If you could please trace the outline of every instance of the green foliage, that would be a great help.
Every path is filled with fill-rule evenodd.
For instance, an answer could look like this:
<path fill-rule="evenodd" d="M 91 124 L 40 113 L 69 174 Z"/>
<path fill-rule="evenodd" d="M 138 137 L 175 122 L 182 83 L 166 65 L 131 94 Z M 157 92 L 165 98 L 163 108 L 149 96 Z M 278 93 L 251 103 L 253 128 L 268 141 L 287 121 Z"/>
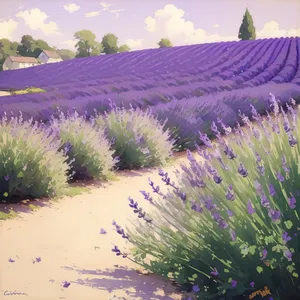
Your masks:
<path fill-rule="evenodd" d="M 253 19 L 247 8 L 243 18 L 242 23 L 239 30 L 238 38 L 242 40 L 255 40 L 256 38 L 256 30 L 254 26 Z"/>
<path fill-rule="evenodd" d="M 53 48 L 49 46 L 47 42 L 41 39 L 36 40 L 30 35 L 23 35 L 21 40 L 21 44 L 19 45 L 18 46 L 17 51 L 19 55 L 27 57 L 33 57 L 37 58 L 43 50 L 54 50 Z"/>
<path fill-rule="evenodd" d="M 89 30 L 83 30 L 76 32 L 74 35 L 74 39 L 78 40 L 75 46 L 77 48 L 77 52 L 76 57 L 84 57 L 95 56 L 100 55 L 100 54 L 103 50 L 102 44 L 96 41 L 96 37 L 94 33 L 93 33 Z"/>
<path fill-rule="evenodd" d="M 120 53 L 125 52 L 129 52 L 131 50 L 129 46 L 125 45 L 121 45 L 118 49 L 119 54 Z"/>
<path fill-rule="evenodd" d="M 63 194 L 67 187 L 67 174 L 69 167 L 64 156 L 58 150 L 61 145 L 55 138 L 51 130 L 46 130 L 40 125 L 31 121 L 22 122 L 22 115 L 19 118 L 13 117 L 8 121 L 5 115 L 0 122 L 0 199 L 9 200 L 13 197 L 33 197 L 37 198 L 44 197 L 50 197 Z"/>
<path fill-rule="evenodd" d="M 171 41 L 170 40 L 166 38 L 163 38 L 158 42 L 159 48 L 171 47 L 173 46 Z"/>
<path fill-rule="evenodd" d="M 12 42 L 7 39 L 0 39 L 0 71 L 2 71 L 2 66 L 6 58 L 11 55 L 14 56 L 18 55 L 18 51 L 17 50 L 19 45 L 20 44 L 16 42 Z"/>
<path fill-rule="evenodd" d="M 94 178 L 97 179 L 106 179 L 111 175 L 111 171 L 117 162 L 112 156 L 114 151 L 110 150 L 111 146 L 106 137 L 103 130 L 94 127 L 88 122 L 84 116 L 79 116 L 76 112 L 71 115 L 65 115 L 61 111 L 57 119 L 53 118 L 51 122 L 51 126 L 55 131 L 57 135 L 63 144 L 62 148 L 69 157 L 69 163 L 73 172 L 73 178 L 80 179 Z"/>
<path fill-rule="evenodd" d="M 163 131 L 164 124 L 162 124 L 152 115 L 150 110 L 144 112 L 138 109 L 136 110 L 133 109 L 127 110 L 123 108 L 115 108 L 104 116 L 98 115 L 94 121 L 97 127 L 106 128 L 109 138 L 114 140 L 113 146 L 120 161 L 117 166 L 122 169 L 130 169 L 153 166 L 164 165 L 172 155 L 173 141 L 170 141 L 170 135 L 168 130 Z"/>
<path fill-rule="evenodd" d="M 72 51 L 68 49 L 60 49 L 56 51 L 58 52 L 57 53 L 61 56 L 63 60 L 66 60 L 75 58 L 75 53 Z"/>
<path fill-rule="evenodd" d="M 33 93 L 37 93 L 46 92 L 45 90 L 40 88 L 31 87 L 23 90 L 19 90 L 13 91 L 10 93 L 13 95 L 24 94 Z"/>
<path fill-rule="evenodd" d="M 102 39 L 103 51 L 106 54 L 110 54 L 117 53 L 118 51 L 118 37 L 115 35 L 111 33 L 107 33 L 109 34 L 104 35 Z"/>
<path fill-rule="evenodd" d="M 229 135 L 225 138 L 220 136 L 216 127 L 214 129 L 218 136 L 218 143 L 212 144 L 204 134 L 201 139 L 209 146 L 205 149 L 199 149 L 201 160 L 197 160 L 188 150 L 189 165 L 183 165 L 176 182 L 171 184 L 172 180 L 167 173 L 160 171 L 161 178 L 172 189 L 167 192 L 150 183 L 158 199 L 153 202 L 153 210 L 146 216 L 153 222 L 145 222 L 140 219 L 134 222 L 134 230 L 127 230 L 129 240 L 135 247 L 133 254 L 134 260 L 146 268 L 167 278 L 173 279 L 188 289 L 197 284 L 201 289 L 197 294 L 198 299 L 222 299 L 222 296 L 232 300 L 235 295 L 249 294 L 266 286 L 270 289 L 274 298 L 283 300 L 298 299 L 300 291 L 299 273 L 300 269 L 299 237 L 300 191 L 299 169 L 300 147 L 300 129 L 297 116 L 292 108 L 288 107 L 289 111 L 278 116 L 278 107 L 273 97 L 274 115 L 264 119 L 255 112 L 256 124 L 251 123 L 246 117 L 242 116 L 247 128 L 237 128 L 235 134 Z M 154 198 L 150 195 L 143 195 L 147 199 Z M 220 123 L 224 130 L 229 128 Z M 133 205 L 137 212 L 140 209 Z"/>

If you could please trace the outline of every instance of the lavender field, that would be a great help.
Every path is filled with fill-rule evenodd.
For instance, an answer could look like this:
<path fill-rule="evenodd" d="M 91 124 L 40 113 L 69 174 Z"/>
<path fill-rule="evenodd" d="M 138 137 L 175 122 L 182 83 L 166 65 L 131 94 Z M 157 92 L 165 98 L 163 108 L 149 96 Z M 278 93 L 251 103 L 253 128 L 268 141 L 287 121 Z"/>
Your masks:
<path fill-rule="evenodd" d="M 32 116 L 39 119 L 47 120 L 57 107 L 70 110 L 74 108 L 79 112 L 91 114 L 96 109 L 102 112 L 109 108 L 108 99 L 126 107 L 130 105 L 141 107 L 160 105 L 160 113 L 166 103 L 171 103 L 176 99 L 179 106 L 183 105 L 185 110 L 199 104 L 211 107 L 209 112 L 214 111 L 217 105 L 223 118 L 230 112 L 236 113 L 238 108 L 249 109 L 249 102 L 259 109 L 266 107 L 265 102 L 270 91 L 283 102 L 292 97 L 296 100 L 300 95 L 300 38 L 275 38 L 248 41 L 232 42 L 225 42 L 159 49 L 154 49 L 122 53 L 111 56 L 90 57 L 18 70 L 0 72 L 0 89 L 23 89 L 29 87 L 36 87 L 45 89 L 46 93 L 39 93 L 1 97 L 0 102 L 1 106 L 0 113 L 7 111 L 17 112 L 21 110 L 25 118 Z M 169 104 L 165 108 L 164 116 L 168 114 L 170 110 Z"/>

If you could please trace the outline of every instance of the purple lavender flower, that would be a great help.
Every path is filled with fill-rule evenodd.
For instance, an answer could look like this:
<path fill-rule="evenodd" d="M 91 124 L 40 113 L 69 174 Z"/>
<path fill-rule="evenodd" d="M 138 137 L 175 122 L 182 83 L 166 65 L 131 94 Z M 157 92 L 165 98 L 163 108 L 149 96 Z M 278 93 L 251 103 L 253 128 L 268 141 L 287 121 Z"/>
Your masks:
<path fill-rule="evenodd" d="M 248 173 L 246 168 L 244 167 L 242 163 L 240 163 L 240 165 L 238 169 L 238 173 L 244 177 L 247 177 Z"/>
<path fill-rule="evenodd" d="M 197 293 L 201 290 L 200 289 L 198 285 L 194 285 L 193 288 L 192 288 L 195 293 Z"/>
<path fill-rule="evenodd" d="M 5 175 L 7 176 L 4 176 L 5 181 L 9 181 L 10 180 L 10 176 L 9 175 Z"/>
<path fill-rule="evenodd" d="M 280 172 L 279 171 L 276 175 L 277 179 L 281 182 L 285 181 L 284 180 L 284 178 Z"/>
<path fill-rule="evenodd" d="M 149 192 L 147 193 L 146 191 L 142 190 L 139 192 L 145 197 L 143 198 L 151 203 L 153 203 L 153 200 Z"/>
<path fill-rule="evenodd" d="M 291 147 L 293 147 L 298 143 L 297 139 L 293 136 L 294 135 L 290 133 L 289 136 L 289 143 Z"/>
<path fill-rule="evenodd" d="M 266 249 L 263 249 L 262 254 L 261 260 L 267 259 L 266 258 L 267 256 L 267 252 L 268 253 Z"/>
<path fill-rule="evenodd" d="M 255 282 L 251 282 L 250 285 L 253 289 L 255 285 Z"/>
<path fill-rule="evenodd" d="M 71 283 L 66 281 L 64 281 L 63 280 L 62 285 L 64 288 L 68 288 L 69 287 Z"/>
<path fill-rule="evenodd" d="M 218 221 L 218 226 L 222 229 L 226 229 L 228 227 L 228 223 L 222 218 Z"/>
<path fill-rule="evenodd" d="M 259 154 L 260 153 L 255 152 L 256 159 L 256 163 L 262 162 L 261 161 L 262 159 L 261 158 Z"/>
<path fill-rule="evenodd" d="M 255 213 L 255 208 L 254 210 L 253 205 L 251 201 L 249 200 L 247 205 L 248 213 L 251 215 Z"/>
<path fill-rule="evenodd" d="M 213 272 L 212 270 L 211 275 L 216 276 L 220 275 L 219 274 L 216 268 L 213 268 Z"/>
<path fill-rule="evenodd" d="M 228 216 L 231 217 L 233 216 L 233 212 L 229 210 L 227 210 Z"/>
<path fill-rule="evenodd" d="M 133 202 L 135 201 L 130 197 L 128 197 L 129 203 L 129 205 L 130 207 L 135 209 L 136 211 L 138 208 L 138 203 L 137 202 Z"/>
<path fill-rule="evenodd" d="M 274 197 L 276 194 L 276 192 L 274 186 L 271 184 L 269 184 L 269 190 L 270 196 Z"/>
<path fill-rule="evenodd" d="M 230 233 L 232 240 L 232 241 L 236 241 L 236 232 L 234 230 L 230 229 Z"/>
<path fill-rule="evenodd" d="M 225 155 L 226 154 L 229 159 L 233 159 L 237 157 L 237 156 L 230 147 L 226 144 L 224 151 Z"/>
<path fill-rule="evenodd" d="M 284 252 L 284 256 L 289 260 L 287 261 L 292 261 L 292 254 L 290 250 L 286 250 Z"/>
<path fill-rule="evenodd" d="M 296 207 L 296 200 L 294 196 L 290 197 L 292 198 L 288 198 L 288 202 L 289 206 L 291 209 L 295 209 Z"/>
<path fill-rule="evenodd" d="M 192 200 L 191 201 L 191 209 L 194 211 L 201 213 L 203 212 L 203 209 L 200 204 L 199 205 L 196 201 Z"/>
<path fill-rule="evenodd" d="M 232 288 L 236 288 L 237 284 L 237 281 L 236 280 L 232 280 L 231 282 Z"/>
<path fill-rule="evenodd" d="M 213 176 L 214 181 L 216 182 L 214 183 L 220 184 L 222 181 L 222 177 L 220 177 L 220 176 L 216 174 L 216 175 Z"/>
<path fill-rule="evenodd" d="M 112 248 L 112 252 L 116 253 L 117 256 L 121 255 L 121 252 L 117 246 L 115 245 L 113 249 Z"/>
<path fill-rule="evenodd" d="M 226 199 L 229 200 L 234 200 L 235 198 L 235 196 L 233 192 L 232 193 L 233 188 L 232 185 L 229 185 L 228 188 L 226 195 Z"/>
<path fill-rule="evenodd" d="M 199 135 L 200 139 L 207 147 L 212 148 L 212 144 L 210 139 L 208 138 L 207 134 L 202 134 L 199 130 Z"/>
<path fill-rule="evenodd" d="M 261 175 L 264 176 L 265 169 L 264 166 L 257 164 L 257 168 Z"/>
<path fill-rule="evenodd" d="M 286 243 L 291 240 L 291 238 L 288 234 L 288 232 L 284 232 L 282 235 L 282 237 L 285 243 Z"/>
<path fill-rule="evenodd" d="M 268 214 L 271 218 L 273 223 L 274 222 L 279 221 L 281 217 L 281 215 L 280 211 L 271 209 L 270 208 Z"/>
<path fill-rule="evenodd" d="M 16 261 L 10 258 L 8 261 L 11 263 L 12 263 Z"/>
<path fill-rule="evenodd" d="M 107 234 L 107 231 L 105 229 L 101 228 L 99 234 L 103 235 Z"/>
<path fill-rule="evenodd" d="M 41 262 L 41 258 L 39 257 L 38 257 L 33 260 L 33 264 L 36 263 L 40 263 Z"/>
<path fill-rule="evenodd" d="M 261 203 L 263 207 L 268 208 L 270 207 L 270 203 L 265 194 L 264 193 L 260 195 Z"/>
<path fill-rule="evenodd" d="M 122 236 L 122 238 L 127 239 L 129 238 L 128 235 L 125 234 L 124 229 L 120 228 L 122 227 L 120 226 L 114 221 L 113 221 L 112 225 L 115 226 L 116 232 Z"/>

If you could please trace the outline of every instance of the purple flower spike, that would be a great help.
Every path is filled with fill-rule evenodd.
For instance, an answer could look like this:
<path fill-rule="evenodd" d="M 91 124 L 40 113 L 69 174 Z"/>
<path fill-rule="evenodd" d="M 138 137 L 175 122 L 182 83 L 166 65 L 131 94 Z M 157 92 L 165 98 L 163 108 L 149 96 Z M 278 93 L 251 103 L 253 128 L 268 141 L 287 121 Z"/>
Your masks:
<path fill-rule="evenodd" d="M 247 177 L 248 175 L 248 171 L 247 170 L 241 162 L 240 165 L 238 169 L 238 173 L 244 177 Z"/>
<path fill-rule="evenodd" d="M 5 181 L 9 181 L 10 180 L 10 176 L 9 175 L 5 175 L 7 176 L 4 176 Z"/>
<path fill-rule="evenodd" d="M 272 222 L 276 222 L 280 220 L 281 216 L 281 215 L 280 211 L 276 210 L 270 209 L 268 213 L 268 215 L 272 218 Z"/>
<path fill-rule="evenodd" d="M 216 276 L 220 275 L 219 274 L 216 268 L 213 269 L 215 270 L 211 272 L 211 275 Z"/>
<path fill-rule="evenodd" d="M 66 281 L 62 281 L 64 282 L 62 283 L 64 288 L 68 288 L 69 287 L 71 283 Z"/>
<path fill-rule="evenodd" d="M 229 210 L 227 212 L 229 217 L 232 217 L 233 216 L 233 212 Z"/>
<path fill-rule="evenodd" d="M 269 192 L 270 196 L 274 197 L 276 194 L 276 192 L 274 186 L 271 184 L 269 184 Z"/>
<path fill-rule="evenodd" d="M 237 284 L 237 281 L 236 280 L 232 280 L 231 282 L 232 288 L 236 288 Z"/>
<path fill-rule="evenodd" d="M 34 261 L 33 259 L 33 264 L 36 263 L 40 263 L 41 262 L 41 258 L 39 257 L 37 257 L 37 259 L 36 257 Z"/>
<path fill-rule="evenodd" d="M 251 215 L 255 213 L 255 209 L 254 209 L 251 201 L 249 200 L 247 205 L 248 213 Z"/>
<path fill-rule="evenodd" d="M 236 241 L 236 232 L 234 230 L 230 229 L 230 233 L 232 240 L 232 241 Z"/>
<path fill-rule="evenodd" d="M 253 289 L 255 285 L 255 282 L 251 282 L 250 285 Z"/>
<path fill-rule="evenodd" d="M 198 285 L 194 285 L 193 287 L 193 291 L 196 293 L 197 293 L 201 290 L 200 289 Z"/>
<path fill-rule="evenodd" d="M 105 229 L 101 228 L 99 234 L 103 235 L 107 234 L 107 231 Z"/>
<path fill-rule="evenodd" d="M 284 256 L 289 260 L 287 261 L 292 261 L 292 254 L 289 250 L 285 250 L 287 251 L 284 251 Z"/>
<path fill-rule="evenodd" d="M 262 253 L 262 257 L 261 260 L 262 260 L 266 259 L 267 255 L 267 253 L 268 253 L 266 249 L 263 249 Z"/>
<path fill-rule="evenodd" d="M 295 209 L 296 207 L 296 200 L 294 196 L 292 196 L 292 197 L 288 199 L 289 205 L 289 206 L 291 209 Z"/>
<path fill-rule="evenodd" d="M 10 258 L 8 261 L 11 263 L 12 263 L 16 261 Z"/>
<path fill-rule="evenodd" d="M 282 236 L 283 239 L 285 243 L 286 243 L 291 240 L 291 238 L 288 234 L 288 232 L 284 232 Z"/>
<path fill-rule="evenodd" d="M 281 182 L 285 181 L 284 180 L 284 178 L 280 172 L 279 171 L 276 175 L 277 179 Z"/>

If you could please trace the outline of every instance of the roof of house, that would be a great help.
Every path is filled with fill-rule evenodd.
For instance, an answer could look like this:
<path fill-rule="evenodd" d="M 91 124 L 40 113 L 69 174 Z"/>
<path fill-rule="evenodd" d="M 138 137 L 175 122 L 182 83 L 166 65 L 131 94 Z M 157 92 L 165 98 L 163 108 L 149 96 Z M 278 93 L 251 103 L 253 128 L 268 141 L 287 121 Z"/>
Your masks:
<path fill-rule="evenodd" d="M 24 63 L 38 63 L 38 60 L 37 59 L 33 57 L 29 57 L 15 56 L 8 56 L 8 58 L 10 58 L 13 62 Z"/>
<path fill-rule="evenodd" d="M 50 58 L 61 58 L 61 56 L 55 51 L 43 50 L 44 53 Z"/>

